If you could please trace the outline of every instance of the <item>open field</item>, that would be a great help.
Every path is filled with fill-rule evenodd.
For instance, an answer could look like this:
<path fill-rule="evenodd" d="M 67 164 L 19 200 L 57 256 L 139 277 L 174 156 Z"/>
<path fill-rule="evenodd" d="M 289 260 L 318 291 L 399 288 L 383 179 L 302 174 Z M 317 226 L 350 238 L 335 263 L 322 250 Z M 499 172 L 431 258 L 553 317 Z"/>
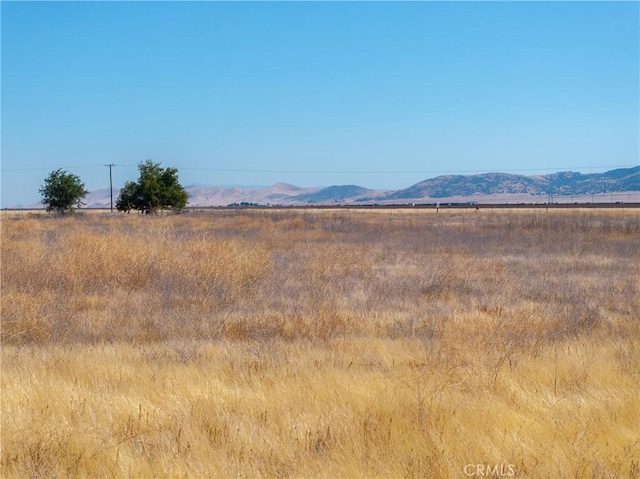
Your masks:
<path fill-rule="evenodd" d="M 134 478 L 218 477 L 435 478 L 496 477 L 539 478 L 640 478 L 640 209 L 595 210 L 327 210 L 228 210 L 159 217 L 94 213 L 66 217 L 5 212 L 2 217 L 1 478 L 129 477 Z"/>

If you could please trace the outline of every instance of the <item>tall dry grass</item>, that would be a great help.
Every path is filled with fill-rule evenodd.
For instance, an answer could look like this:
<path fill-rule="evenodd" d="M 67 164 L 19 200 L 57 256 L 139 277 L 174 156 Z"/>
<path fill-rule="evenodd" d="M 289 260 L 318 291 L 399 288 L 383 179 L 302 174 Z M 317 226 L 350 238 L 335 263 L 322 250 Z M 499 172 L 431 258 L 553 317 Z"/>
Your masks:
<path fill-rule="evenodd" d="M 1 477 L 557 477 L 596 478 L 640 477 L 640 322 L 639 249 L 640 215 L 637 210 L 595 211 L 460 211 L 246 210 L 158 217 L 85 215 L 63 218 L 2 216 L 2 422 Z"/>

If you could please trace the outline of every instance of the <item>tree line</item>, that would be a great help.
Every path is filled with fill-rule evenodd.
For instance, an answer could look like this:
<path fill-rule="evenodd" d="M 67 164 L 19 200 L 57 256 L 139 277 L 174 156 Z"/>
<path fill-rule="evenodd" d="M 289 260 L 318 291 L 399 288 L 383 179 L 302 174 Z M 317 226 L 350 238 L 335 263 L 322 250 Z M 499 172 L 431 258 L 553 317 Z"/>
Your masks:
<path fill-rule="evenodd" d="M 178 169 L 169 167 L 165 168 L 151 160 L 138 163 L 139 177 L 137 181 L 127 181 L 121 189 L 115 205 L 118 211 L 128 212 L 135 210 L 145 213 L 154 213 L 161 209 L 170 209 L 179 210 L 184 208 L 188 201 L 188 194 L 178 180 Z M 64 170 L 59 169 L 50 173 L 40 190 L 42 198 L 41 202 L 45 207 L 47 211 L 55 211 L 61 213 L 69 212 L 84 205 L 82 201 L 88 193 L 84 184 L 78 176 Z"/>

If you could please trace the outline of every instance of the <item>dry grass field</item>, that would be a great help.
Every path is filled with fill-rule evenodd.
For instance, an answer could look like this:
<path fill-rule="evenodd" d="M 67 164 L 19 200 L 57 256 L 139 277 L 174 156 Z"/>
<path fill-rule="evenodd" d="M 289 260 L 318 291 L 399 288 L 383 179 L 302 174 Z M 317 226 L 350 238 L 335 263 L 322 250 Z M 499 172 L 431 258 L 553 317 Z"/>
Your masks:
<path fill-rule="evenodd" d="M 440 210 L 239 210 L 160 216 L 81 214 L 69 216 L 2 214 L 1 443 L 0 476 L 4 478 L 264 478 L 454 478 L 477 477 L 555 478 L 640 478 L 640 210 Z"/>

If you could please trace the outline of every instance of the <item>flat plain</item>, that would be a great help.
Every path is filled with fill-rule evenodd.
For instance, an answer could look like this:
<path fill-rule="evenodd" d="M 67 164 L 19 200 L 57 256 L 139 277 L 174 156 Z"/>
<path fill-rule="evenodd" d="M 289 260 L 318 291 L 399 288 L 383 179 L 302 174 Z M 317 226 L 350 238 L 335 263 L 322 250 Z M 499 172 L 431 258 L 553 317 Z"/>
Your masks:
<path fill-rule="evenodd" d="M 246 209 L 154 216 L 80 213 L 66 217 L 3 212 L 1 255 L 1 474 L 2 478 L 100 477 L 165 478 L 190 477 L 418 478 L 510 477 L 527 478 L 640 478 L 640 209 L 580 209 L 563 210 L 460 210 Z"/>

